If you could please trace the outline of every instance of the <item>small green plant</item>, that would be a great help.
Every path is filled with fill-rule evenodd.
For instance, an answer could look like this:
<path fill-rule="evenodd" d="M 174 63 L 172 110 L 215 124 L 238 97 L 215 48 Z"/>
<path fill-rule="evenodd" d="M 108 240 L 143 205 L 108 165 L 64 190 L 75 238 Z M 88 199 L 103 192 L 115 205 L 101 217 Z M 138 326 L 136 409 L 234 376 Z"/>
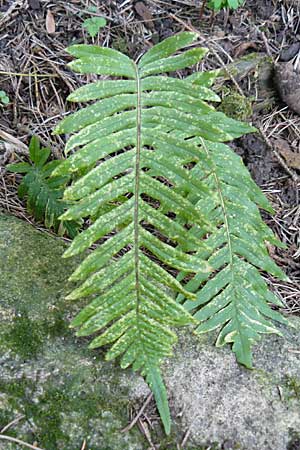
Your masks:
<path fill-rule="evenodd" d="M 243 3 L 246 1 L 244 0 L 210 0 L 207 5 L 215 11 L 219 11 L 223 8 L 227 8 L 235 10 L 236 9 L 243 5 Z"/>
<path fill-rule="evenodd" d="M 137 63 L 118 51 L 97 46 L 75 45 L 67 49 L 76 59 L 68 65 L 77 72 L 116 77 L 112 80 L 100 80 L 79 88 L 67 98 L 74 103 L 94 102 L 62 120 L 54 132 L 71 134 L 65 150 L 73 153 L 52 172 L 54 176 L 67 176 L 75 172 L 78 178 L 66 189 L 64 199 L 72 204 L 60 219 L 65 221 L 92 218 L 92 223 L 75 238 L 64 256 L 68 257 L 82 253 L 96 243 L 97 247 L 82 262 L 70 278 L 81 284 L 67 297 L 74 300 L 92 296 L 91 300 L 72 322 L 72 327 L 79 327 L 78 337 L 97 333 L 89 348 L 111 345 L 105 357 L 110 360 L 120 357 L 123 369 L 130 366 L 142 373 L 153 391 L 166 433 L 170 432 L 170 416 L 166 391 L 160 369 L 161 361 L 172 354 L 172 348 L 177 338 L 173 328 L 194 323 L 198 333 L 218 329 L 217 345 L 231 344 L 238 361 L 248 367 L 252 367 L 251 346 L 260 339 L 262 333 L 279 333 L 272 320 L 287 324 L 287 320 L 270 306 L 282 304 L 269 290 L 259 270 L 268 272 L 282 280 L 286 277 L 269 256 L 265 244 L 282 245 L 260 218 L 259 208 L 272 212 L 270 204 L 251 178 L 240 157 L 224 143 L 245 134 L 256 131 L 253 127 L 230 118 L 207 103 L 219 101 L 219 97 L 210 89 L 217 72 L 197 73 L 182 80 L 165 75 L 197 64 L 207 53 L 206 49 L 194 48 L 178 53 L 183 48 L 192 44 L 199 37 L 194 33 L 181 33 L 153 46 Z"/>
<path fill-rule="evenodd" d="M 93 17 L 85 20 L 84 21 L 82 26 L 86 29 L 89 34 L 92 38 L 96 37 L 100 29 L 106 26 L 106 19 L 102 17 Z"/>
<path fill-rule="evenodd" d="M 8 96 L 7 95 L 5 91 L 1 90 L 0 91 L 0 104 L 5 105 L 9 104 L 10 101 Z"/>
<path fill-rule="evenodd" d="M 67 203 L 62 200 L 64 190 L 69 180 L 69 176 L 57 177 L 51 177 L 53 171 L 61 164 L 62 160 L 56 160 L 47 162 L 51 152 L 50 148 L 40 148 L 40 143 L 38 137 L 32 136 L 29 147 L 29 153 L 32 164 L 24 162 L 6 165 L 7 169 L 12 172 L 25 174 L 19 186 L 18 194 L 21 199 L 27 198 L 27 209 L 34 216 L 37 221 L 43 222 L 47 228 L 53 227 L 55 231 L 61 235 L 66 233 L 72 238 L 76 236 L 79 227 L 78 222 L 74 221 L 66 222 L 58 219 L 67 207 Z"/>

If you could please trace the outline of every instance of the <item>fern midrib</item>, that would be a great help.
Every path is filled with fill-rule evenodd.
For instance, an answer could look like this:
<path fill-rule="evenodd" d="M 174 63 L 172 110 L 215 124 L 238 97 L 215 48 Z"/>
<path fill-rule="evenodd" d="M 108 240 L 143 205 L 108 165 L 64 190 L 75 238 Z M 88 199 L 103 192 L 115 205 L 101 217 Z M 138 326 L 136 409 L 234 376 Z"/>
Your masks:
<path fill-rule="evenodd" d="M 138 318 L 139 313 L 140 303 L 140 291 L 139 272 L 140 268 L 139 253 L 139 211 L 140 189 L 140 170 L 141 148 L 141 86 L 138 68 L 137 64 L 133 63 L 136 75 L 137 97 L 136 125 L 137 134 L 136 139 L 136 147 L 135 172 L 135 178 L 134 201 L 134 249 L 135 271 L 135 285 L 137 302 L 136 303 L 136 313 Z"/>

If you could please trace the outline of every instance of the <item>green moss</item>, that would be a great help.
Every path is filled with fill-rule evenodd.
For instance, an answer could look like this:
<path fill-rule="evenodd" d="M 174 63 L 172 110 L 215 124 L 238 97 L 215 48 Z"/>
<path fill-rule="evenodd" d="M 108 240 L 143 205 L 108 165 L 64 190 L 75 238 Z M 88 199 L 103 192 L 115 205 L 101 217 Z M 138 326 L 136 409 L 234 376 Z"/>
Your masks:
<path fill-rule="evenodd" d="M 64 442 L 68 442 L 68 437 L 63 434 L 60 428 L 61 422 L 61 414 L 68 402 L 68 397 L 63 390 L 51 386 L 40 398 L 38 402 L 33 401 L 35 390 L 35 384 L 24 378 L 23 379 L 15 381 L 9 383 L 5 382 L 0 382 L 0 388 L 1 392 L 6 394 L 8 406 L 12 412 L 16 410 L 25 415 L 25 420 L 32 422 L 36 425 L 35 439 L 43 446 L 50 450 L 57 450 L 58 439 L 64 439 Z M 1 418 L 1 422 L 12 420 L 12 417 Z"/>
<path fill-rule="evenodd" d="M 5 216 L 0 223 L 0 272 L 2 276 L 0 286 L 0 347 L 2 358 L 0 382 L 0 429 L 20 415 L 26 416 L 9 430 L 9 435 L 31 443 L 36 441 L 39 447 L 49 450 L 72 450 L 81 448 L 82 442 L 86 438 L 88 448 L 96 450 L 143 450 L 148 447 L 143 436 L 136 427 L 125 436 L 119 432 L 128 422 L 128 410 L 131 406 L 128 396 L 131 384 L 135 382 L 135 377 L 130 374 L 122 371 L 114 363 L 104 362 L 100 351 L 92 351 L 88 349 L 84 338 L 76 340 L 73 330 L 68 328 L 70 310 L 73 316 L 80 307 L 79 303 L 65 301 L 66 294 L 72 289 L 66 282 L 78 261 L 65 261 L 60 258 L 65 249 L 60 240 L 39 233 L 32 227 L 19 220 Z M 18 445 L 11 443 L 0 444 L 6 450 L 20 450 Z"/>
<path fill-rule="evenodd" d="M 35 358 L 42 350 L 45 340 L 51 337 L 66 336 L 71 333 L 69 329 L 66 321 L 60 311 L 53 310 L 46 320 L 39 321 L 30 319 L 27 312 L 18 313 L 14 319 L 12 325 L 8 325 L 7 330 L 4 334 L 2 340 L 4 344 L 24 359 Z"/>
<path fill-rule="evenodd" d="M 127 41 L 123 38 L 119 36 L 117 38 L 112 41 L 112 48 L 113 48 L 123 53 L 127 54 L 129 53 L 128 44 L 127 46 Z"/>
<path fill-rule="evenodd" d="M 5 414 L 0 414 L 0 425 L 10 422 L 15 416 L 16 412 L 26 416 L 24 420 L 31 424 L 34 423 L 34 438 L 42 448 L 49 450 L 56 450 L 60 448 L 68 448 L 71 443 L 69 435 L 65 432 L 64 421 L 65 417 L 73 417 L 79 433 L 85 436 L 91 433 L 90 424 L 94 419 L 111 416 L 113 422 L 111 428 L 105 429 L 105 439 L 109 441 L 108 434 L 112 434 L 112 439 L 116 439 L 113 435 L 119 433 L 120 424 L 117 418 L 124 416 L 128 403 L 127 397 L 114 397 L 113 393 L 108 397 L 107 386 L 95 385 L 92 392 L 90 388 L 91 378 L 97 378 L 97 373 L 91 374 L 89 368 L 78 367 L 77 371 L 64 374 L 63 378 L 55 380 L 55 378 L 40 386 L 44 389 L 41 393 L 36 391 L 36 383 L 24 377 L 10 382 L 0 380 L 0 392 L 6 396 Z M 29 440 L 32 436 L 23 436 Z M 17 433 L 12 436 L 18 437 Z"/>
<path fill-rule="evenodd" d="M 65 444 L 69 442 L 68 436 L 65 436 L 61 428 L 62 419 L 61 415 L 65 407 L 68 403 L 68 396 L 65 391 L 55 387 L 50 387 L 39 399 L 38 405 L 29 403 L 25 406 L 25 413 L 27 417 L 31 417 L 37 426 L 36 439 L 40 444 L 42 446 L 50 450 L 56 450 L 59 446 L 59 440 L 63 440 Z"/>
<path fill-rule="evenodd" d="M 286 376 L 285 380 L 284 381 L 284 386 L 287 391 L 286 395 L 288 399 L 299 399 L 300 401 L 300 379 L 295 377 Z"/>
<path fill-rule="evenodd" d="M 31 383 L 29 383 L 27 379 L 23 377 L 23 378 L 10 382 L 0 381 L 0 391 L 8 395 L 12 407 L 16 407 L 18 403 L 18 400 L 22 398 L 26 398 L 26 391 L 32 386 Z"/>
<path fill-rule="evenodd" d="M 0 430 L 2 429 L 9 423 L 13 420 L 12 414 L 11 414 L 7 411 L 1 411 L 1 408 L 0 410 Z M 0 405 L 1 407 L 1 403 Z"/>
<path fill-rule="evenodd" d="M 48 320 L 43 322 L 43 324 L 44 336 L 51 337 L 64 337 L 71 336 L 72 332 L 69 327 L 67 321 L 62 313 L 59 309 L 55 309 L 51 312 L 50 317 Z"/>
<path fill-rule="evenodd" d="M 4 337 L 4 339 L 11 349 L 24 358 L 35 357 L 40 350 L 43 343 L 42 335 L 43 331 L 40 324 L 30 320 L 26 312 L 21 314 L 16 316 L 12 325 L 7 332 Z"/>
<path fill-rule="evenodd" d="M 235 119 L 242 120 L 246 120 L 253 115 L 252 105 L 252 101 L 248 98 L 242 95 L 233 89 L 230 89 L 226 87 L 222 87 L 222 101 L 218 108 L 219 111 L 223 112 L 230 117 Z"/>

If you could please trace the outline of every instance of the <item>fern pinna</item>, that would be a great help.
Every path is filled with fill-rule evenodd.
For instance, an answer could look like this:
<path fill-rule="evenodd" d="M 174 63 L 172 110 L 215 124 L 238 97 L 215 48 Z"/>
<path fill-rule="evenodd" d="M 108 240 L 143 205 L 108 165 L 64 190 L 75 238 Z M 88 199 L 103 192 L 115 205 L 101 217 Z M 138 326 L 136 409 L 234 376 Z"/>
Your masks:
<path fill-rule="evenodd" d="M 197 64 L 206 53 L 206 49 L 196 48 L 177 53 L 181 49 L 192 44 L 197 38 L 196 33 L 180 33 L 153 47 L 136 63 L 115 50 L 96 46 L 74 45 L 67 50 L 76 58 L 69 66 L 76 71 L 121 78 L 94 82 L 78 89 L 68 97 L 73 102 L 95 102 L 67 117 L 57 127 L 55 133 L 72 133 L 65 150 L 73 153 L 54 171 L 55 175 L 86 172 L 65 191 L 65 199 L 73 205 L 60 217 L 64 220 L 91 218 L 91 225 L 74 239 L 65 256 L 72 256 L 85 251 L 93 244 L 98 244 L 70 278 L 83 283 L 68 296 L 75 299 L 92 295 L 92 300 L 73 321 L 72 325 L 80 328 L 78 335 L 85 336 L 101 331 L 90 344 L 91 348 L 112 344 L 105 357 L 109 360 L 121 356 L 121 367 L 131 366 L 142 372 L 153 391 L 166 432 L 170 432 L 170 418 L 166 392 L 160 372 L 161 359 L 170 355 L 176 336 L 172 328 L 210 319 L 198 330 L 211 329 L 214 319 L 218 326 L 231 325 L 222 329 L 221 341 L 231 341 L 237 326 L 243 341 L 252 342 L 259 332 L 274 331 L 273 325 L 267 328 L 266 319 L 254 320 L 255 315 L 278 317 L 266 304 L 274 298 L 267 292 L 255 266 L 282 275 L 267 258 L 263 245 L 265 238 L 273 243 L 273 237 L 261 220 L 255 203 L 268 208 L 266 201 L 237 157 L 222 143 L 253 131 L 252 127 L 229 118 L 206 103 L 220 100 L 209 87 L 213 83 L 214 73 L 201 74 L 183 79 L 172 78 L 165 74 Z M 228 256 L 224 256 L 228 233 L 225 221 L 229 221 L 234 233 L 241 226 L 241 235 L 234 244 L 232 262 L 245 280 L 243 285 L 247 291 L 247 277 L 254 276 L 249 295 L 245 293 L 230 303 L 240 307 L 251 296 L 257 296 L 255 305 L 244 309 L 242 319 L 235 316 L 235 309 L 231 308 L 232 321 L 228 314 L 228 303 L 223 299 L 234 286 L 220 280 L 220 273 L 227 277 Z M 243 270 L 249 253 L 257 251 L 249 271 Z M 231 204 L 232 219 L 224 208 L 224 199 Z M 244 350 L 249 354 L 241 362 L 249 361 L 250 348 L 247 343 Z M 245 225 L 240 213 L 248 215 L 249 226 Z M 206 302 L 203 315 L 197 308 Z M 252 249 L 245 253 L 243 243 Z M 225 310 L 222 322 L 218 316 Z M 249 330 L 248 318 L 251 322 L 252 335 Z M 263 255 L 268 264 L 260 262 Z M 253 244 L 258 244 L 258 250 L 253 250 Z M 188 274 L 190 281 L 184 282 Z M 203 291 L 199 290 L 206 281 Z"/>

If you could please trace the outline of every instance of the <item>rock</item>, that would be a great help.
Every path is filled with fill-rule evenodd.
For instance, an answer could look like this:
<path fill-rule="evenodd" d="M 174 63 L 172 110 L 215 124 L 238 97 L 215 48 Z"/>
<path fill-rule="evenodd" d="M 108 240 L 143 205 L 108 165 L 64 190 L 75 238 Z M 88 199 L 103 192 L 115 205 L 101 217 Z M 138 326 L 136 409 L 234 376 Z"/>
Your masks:
<path fill-rule="evenodd" d="M 296 113 L 300 114 L 300 68 L 291 61 L 287 63 L 278 63 L 275 67 L 275 80 L 278 91 L 282 100 Z"/>
<path fill-rule="evenodd" d="M 0 430 L 8 423 L 21 415 L 26 416 L 5 433 L 32 444 L 36 442 L 38 446 L 46 450 L 79 450 L 85 438 L 89 450 L 142 450 L 147 447 L 141 433 L 135 428 L 125 435 L 119 431 L 128 424 L 128 409 L 134 399 L 135 392 L 142 397 L 148 395 L 148 389 L 143 380 L 130 371 L 122 371 L 117 364 L 104 362 L 102 352 L 87 350 L 87 340 L 77 341 L 72 330 L 68 329 L 68 321 L 79 306 L 64 299 L 70 288 L 66 281 L 79 260 L 61 260 L 65 246 L 61 240 L 35 230 L 31 225 L 11 217 L 0 215 L 0 426 Z M 16 450 L 16 445 L 0 440 L 0 450 Z"/>
<path fill-rule="evenodd" d="M 300 49 L 300 42 L 298 41 L 296 42 L 295 42 L 290 45 L 282 50 L 280 54 L 280 61 L 284 62 L 288 62 L 289 61 L 296 56 Z"/>
<path fill-rule="evenodd" d="M 82 305 L 64 299 L 71 287 L 67 283 L 67 278 L 77 264 L 79 259 L 64 260 L 60 258 L 66 245 L 61 240 L 37 231 L 30 225 L 12 217 L 0 216 L 0 429 L 20 415 L 25 416 L 4 433 L 47 450 L 79 450 L 86 439 L 86 450 L 147 450 L 150 446 L 136 427 L 125 433 L 119 432 L 129 422 L 128 409 L 141 406 L 149 392 L 143 380 L 130 370 L 120 370 L 117 363 L 105 363 L 102 351 L 87 350 L 88 339 L 77 339 L 68 327 L 69 320 Z M 299 450 L 300 408 L 300 318 L 294 317 L 295 329 L 283 330 L 287 339 L 269 335 L 254 351 L 255 370 L 250 371 L 238 365 L 229 348 L 217 349 L 213 346 L 214 337 L 210 335 L 196 337 L 187 330 L 180 331 L 174 358 L 166 361 L 163 368 L 169 394 L 173 424 L 171 437 L 164 436 L 153 412 L 153 403 L 147 413 L 155 427 L 148 432 L 159 450 L 175 450 L 187 432 L 185 449 L 204 450 L 210 445 L 216 449 L 265 450 Z M 0 450 L 17 450 L 16 445 L 0 439 Z"/>
<path fill-rule="evenodd" d="M 220 444 L 234 450 L 291 450 L 293 441 L 300 439 L 300 318 L 296 317 L 292 320 L 296 328 L 284 331 L 286 340 L 276 336 L 269 336 L 263 339 L 261 345 L 254 348 L 254 370 L 250 371 L 237 364 L 234 356 L 228 348 L 216 349 L 213 345 L 213 337 L 209 335 L 199 337 L 182 335 L 173 360 L 169 360 L 165 367 L 165 375 L 171 401 L 173 417 L 179 417 L 179 427 L 183 430 L 189 430 L 189 443 L 194 446 Z M 299 450 L 300 446 L 294 448 Z"/>

